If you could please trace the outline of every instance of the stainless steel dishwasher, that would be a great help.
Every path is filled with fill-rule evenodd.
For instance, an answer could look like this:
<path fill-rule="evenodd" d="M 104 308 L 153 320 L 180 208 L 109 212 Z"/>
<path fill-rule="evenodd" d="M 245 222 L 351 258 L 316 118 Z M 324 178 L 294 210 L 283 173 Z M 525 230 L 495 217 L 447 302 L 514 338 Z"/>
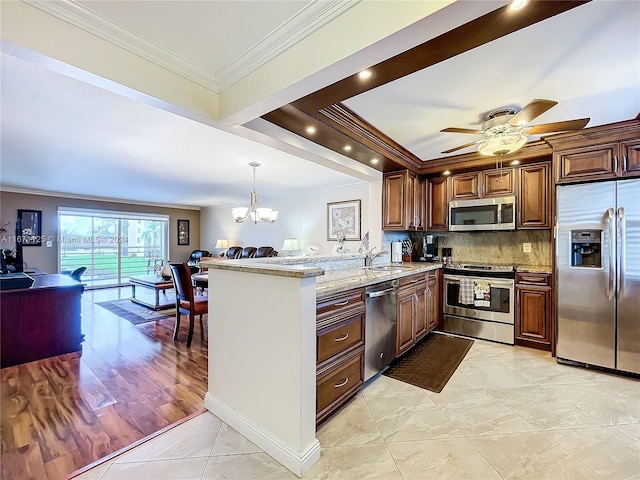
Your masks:
<path fill-rule="evenodd" d="M 397 291 L 398 285 L 396 280 L 392 280 L 373 285 L 366 288 L 366 314 L 365 337 L 365 381 L 369 379 L 385 368 L 395 358 L 396 328 L 397 330 L 396 317 Z"/>

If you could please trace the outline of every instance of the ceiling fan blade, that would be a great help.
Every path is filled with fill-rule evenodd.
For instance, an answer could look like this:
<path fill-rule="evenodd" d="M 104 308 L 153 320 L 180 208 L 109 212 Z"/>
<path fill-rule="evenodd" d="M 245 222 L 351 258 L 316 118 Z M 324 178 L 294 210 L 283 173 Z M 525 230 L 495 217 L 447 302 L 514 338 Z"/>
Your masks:
<path fill-rule="evenodd" d="M 548 133 L 582 129 L 587 125 L 591 118 L 582 118 L 573 120 L 549 123 L 532 126 L 523 129 L 522 133 L 529 135 L 535 135 Z"/>
<path fill-rule="evenodd" d="M 475 130 L 460 128 L 454 127 L 450 127 L 442 130 L 440 132 L 456 133 L 475 134 L 483 134 L 483 130 Z"/>
<path fill-rule="evenodd" d="M 514 127 L 525 125 L 557 104 L 556 101 L 540 99 L 534 99 L 511 118 L 508 124 Z"/>
<path fill-rule="evenodd" d="M 471 142 L 445 151 L 441 152 L 442 154 L 451 153 L 455 151 L 460 150 L 475 144 L 479 143 L 481 143 L 477 141 L 475 142 Z"/>

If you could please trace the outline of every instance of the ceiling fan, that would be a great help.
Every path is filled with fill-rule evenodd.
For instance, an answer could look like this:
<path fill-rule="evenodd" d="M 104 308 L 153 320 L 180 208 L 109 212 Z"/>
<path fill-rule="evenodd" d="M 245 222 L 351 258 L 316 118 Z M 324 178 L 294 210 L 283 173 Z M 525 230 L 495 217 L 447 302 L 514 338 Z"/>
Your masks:
<path fill-rule="evenodd" d="M 479 144 L 478 151 L 485 155 L 500 156 L 512 153 L 521 148 L 527 141 L 527 135 L 534 135 L 583 129 L 591 119 L 586 118 L 528 126 L 528 123 L 557 104 L 554 100 L 534 99 L 519 111 L 514 108 L 503 108 L 492 111 L 487 115 L 487 119 L 483 124 L 481 130 L 476 130 L 452 127 L 446 128 L 440 132 L 463 133 L 467 134 L 482 135 L 483 139 L 465 144 L 442 152 L 444 154 L 451 153 L 458 150 L 463 149 L 475 144 Z"/>

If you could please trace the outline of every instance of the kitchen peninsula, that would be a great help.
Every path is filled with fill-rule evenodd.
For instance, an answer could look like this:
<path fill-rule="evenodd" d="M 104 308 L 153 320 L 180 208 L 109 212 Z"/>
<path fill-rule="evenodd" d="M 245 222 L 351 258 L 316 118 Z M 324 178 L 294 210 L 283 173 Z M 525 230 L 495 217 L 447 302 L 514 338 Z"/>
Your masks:
<path fill-rule="evenodd" d="M 320 445 L 315 437 L 316 425 L 316 302 L 320 299 L 344 291 L 439 268 L 440 264 L 412 264 L 409 268 L 379 269 L 363 269 L 364 255 L 341 255 L 339 259 L 341 268 L 333 270 L 331 265 L 337 257 L 292 257 L 203 263 L 209 270 L 209 389 L 205 397 L 205 407 L 299 476 L 303 476 L 320 457 Z"/>

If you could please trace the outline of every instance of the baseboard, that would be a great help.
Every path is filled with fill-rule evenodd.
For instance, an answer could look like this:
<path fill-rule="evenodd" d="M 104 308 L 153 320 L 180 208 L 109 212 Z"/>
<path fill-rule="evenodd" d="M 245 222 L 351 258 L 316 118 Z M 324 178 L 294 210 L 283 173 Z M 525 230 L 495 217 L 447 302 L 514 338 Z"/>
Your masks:
<path fill-rule="evenodd" d="M 299 451 L 275 436 L 270 432 L 246 419 L 207 392 L 204 401 L 205 408 L 243 435 L 292 472 L 300 477 L 307 473 L 310 469 L 320 458 L 320 444 L 317 439 L 303 451 Z"/>

